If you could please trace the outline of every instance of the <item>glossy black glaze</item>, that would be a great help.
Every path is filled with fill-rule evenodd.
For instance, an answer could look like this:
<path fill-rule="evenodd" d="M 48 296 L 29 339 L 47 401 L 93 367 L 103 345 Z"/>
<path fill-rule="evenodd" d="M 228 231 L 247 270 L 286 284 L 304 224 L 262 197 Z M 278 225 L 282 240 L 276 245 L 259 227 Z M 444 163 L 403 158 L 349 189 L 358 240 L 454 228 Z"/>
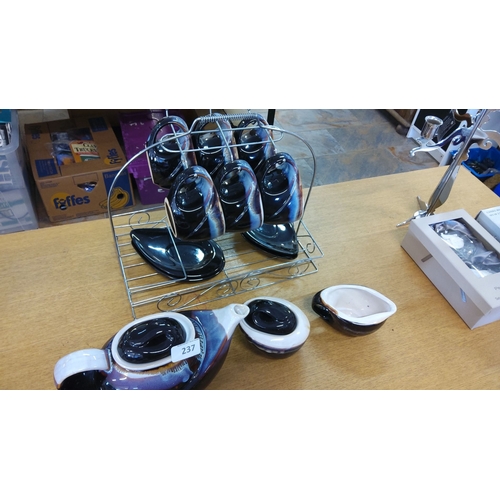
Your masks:
<path fill-rule="evenodd" d="M 225 221 L 219 196 L 212 179 L 206 170 L 199 166 L 194 166 L 182 171 L 177 177 L 167 195 L 166 202 L 167 214 L 175 236 L 181 240 L 198 241 L 213 239 L 225 233 Z"/>
<path fill-rule="evenodd" d="M 224 165 L 226 161 L 230 161 L 230 157 L 227 155 L 226 151 L 222 146 L 222 141 L 218 134 L 210 132 L 205 134 L 200 135 L 198 139 L 198 144 L 196 147 L 201 150 L 196 152 L 197 163 L 208 171 L 211 176 L 215 176 L 221 167 Z"/>
<path fill-rule="evenodd" d="M 238 159 L 238 152 L 236 147 L 234 147 L 234 139 L 232 129 L 228 120 L 221 119 L 216 123 L 205 123 L 201 121 L 194 124 L 193 143 L 196 150 L 197 165 L 204 167 L 212 177 L 216 176 L 219 170 L 224 164 L 236 159 Z M 219 113 L 214 113 L 214 115 L 222 117 L 223 115 Z"/>
<path fill-rule="evenodd" d="M 256 176 L 258 180 L 264 208 L 264 222 L 268 224 L 290 223 L 299 220 L 303 214 L 303 198 L 301 181 L 299 171 L 294 160 L 288 153 L 281 152 L 269 158 L 256 169 Z"/>
<path fill-rule="evenodd" d="M 217 275 L 223 270 L 225 263 L 224 255 L 220 247 L 216 242 L 209 240 L 201 242 L 186 242 L 173 239 L 167 228 L 139 228 L 131 231 L 131 242 L 138 254 L 159 272 L 173 279 L 184 279 L 184 272 L 176 252 L 179 253 L 187 275 L 186 281 L 199 281 L 209 279 Z"/>
<path fill-rule="evenodd" d="M 195 336 L 200 339 L 201 353 L 197 358 L 198 363 L 189 380 L 182 388 L 183 390 L 192 389 L 202 389 L 206 388 L 219 372 L 226 359 L 229 349 L 231 341 L 231 336 L 228 336 L 212 311 L 206 311 L 199 310 L 195 311 L 179 311 L 192 322 L 195 330 Z"/>
<path fill-rule="evenodd" d="M 185 151 L 193 148 L 190 136 L 186 135 L 178 138 L 172 138 L 164 141 L 163 143 L 148 149 L 148 161 L 151 172 L 153 183 L 164 188 L 169 188 L 172 184 L 176 177 L 183 169 L 196 164 L 196 159 L 194 153 L 188 152 L 184 155 L 185 162 L 182 161 L 180 152 L 171 152 L 174 151 Z M 153 128 L 150 133 L 146 142 L 146 146 L 149 147 L 161 140 L 162 137 L 177 134 L 181 134 L 188 131 L 187 125 L 181 118 L 174 116 L 169 116 L 159 121 Z M 166 148 L 171 151 L 165 151 Z"/>
<path fill-rule="evenodd" d="M 94 370 L 89 370 L 89 371 L 76 374 L 69 377 L 62 382 L 58 390 L 95 390 L 101 388 L 104 381 L 105 377 L 101 372 Z"/>
<path fill-rule="evenodd" d="M 221 202 L 225 220 L 226 231 L 231 232 L 242 232 L 258 228 L 263 224 L 263 209 L 262 202 L 257 180 L 255 174 L 249 164 L 243 160 L 236 160 L 224 165 L 220 170 L 214 181 Z"/>
<path fill-rule="evenodd" d="M 199 310 L 195 311 L 182 311 L 178 312 L 190 320 L 195 330 L 195 338 L 200 339 L 200 354 L 177 363 L 153 370 L 154 374 L 144 377 L 128 378 L 129 370 L 122 370 L 114 363 L 104 382 L 98 388 L 130 389 L 153 390 L 164 389 L 175 390 L 202 389 L 206 387 L 219 371 L 226 358 L 230 344 L 231 338 L 218 321 L 212 310 Z M 113 338 L 107 342 L 103 348 L 109 352 Z"/>
<path fill-rule="evenodd" d="M 250 313 L 243 321 L 251 327 L 258 331 L 274 335 L 287 335 L 295 331 L 297 327 L 297 319 L 294 313 L 285 305 L 278 302 L 266 299 L 257 299 L 247 304 L 250 309 Z"/>
<path fill-rule="evenodd" d="M 379 323 L 374 325 L 357 325 L 341 318 L 337 315 L 325 305 L 321 297 L 321 291 L 315 294 L 312 300 L 312 309 L 324 320 L 337 330 L 350 336 L 363 336 L 372 333 L 381 327 L 385 321 Z"/>
<path fill-rule="evenodd" d="M 59 389 L 143 390 L 201 389 L 206 387 L 219 371 L 226 358 L 235 329 L 248 312 L 248 308 L 240 304 L 232 304 L 223 308 L 215 310 L 190 310 L 177 313 L 160 313 L 135 321 L 121 329 L 119 333 L 111 337 L 103 346 L 104 355 L 109 361 L 109 367 L 103 369 L 89 371 L 70 376 L 60 384 Z M 142 369 L 140 362 L 134 370 L 120 365 L 120 354 L 113 355 L 115 344 L 130 330 L 136 330 L 127 341 L 128 346 L 138 342 L 137 349 L 140 355 L 151 352 L 150 347 L 154 349 L 155 337 L 159 336 L 162 355 L 169 351 L 168 345 L 178 345 L 182 337 L 175 332 L 171 335 L 172 329 L 162 326 L 162 319 L 167 317 L 176 320 L 181 326 L 184 322 L 180 316 L 184 316 L 194 329 L 194 338 L 199 340 L 199 353 L 191 357 L 177 361 L 159 359 L 156 366 L 145 365 L 146 369 Z M 146 324 L 148 326 L 149 338 L 145 343 L 141 337 Z M 158 332 L 151 321 L 160 318 Z M 64 358 L 59 362 L 65 362 Z"/>
<path fill-rule="evenodd" d="M 118 343 L 117 350 L 119 355 L 124 361 L 135 364 L 141 364 L 155 361 L 170 356 L 172 347 L 182 344 L 186 341 L 186 333 L 182 325 L 173 318 L 165 317 L 142 322 L 133 326 L 123 334 Z"/>
<path fill-rule="evenodd" d="M 252 169 L 256 170 L 259 164 L 271 156 L 276 155 L 276 149 L 274 145 L 270 140 L 270 133 L 259 125 L 267 124 L 261 116 L 260 119 L 255 118 L 251 118 L 243 120 L 238 124 L 237 129 L 234 133 L 235 140 L 238 145 L 238 150 L 239 158 L 248 162 Z"/>
<path fill-rule="evenodd" d="M 267 224 L 263 224 L 262 226 L 254 230 L 242 233 L 243 236 L 247 241 L 261 249 L 274 255 L 288 259 L 295 259 L 298 255 L 299 249 L 297 237 L 295 230 L 292 224 L 279 224 L 275 225 Z"/>

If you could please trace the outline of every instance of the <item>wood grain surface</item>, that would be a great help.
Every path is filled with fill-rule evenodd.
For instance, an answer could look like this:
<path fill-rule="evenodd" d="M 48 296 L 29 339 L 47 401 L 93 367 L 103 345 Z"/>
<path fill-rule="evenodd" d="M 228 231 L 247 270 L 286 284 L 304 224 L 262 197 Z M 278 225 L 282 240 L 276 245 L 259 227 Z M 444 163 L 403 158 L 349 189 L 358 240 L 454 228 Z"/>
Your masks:
<path fill-rule="evenodd" d="M 395 227 L 417 210 L 417 194 L 427 201 L 443 174 L 444 166 L 425 170 L 314 187 L 304 220 L 325 256 L 317 261 L 318 273 L 276 284 L 262 291 L 258 290 L 208 304 L 205 308 L 217 308 L 232 302 L 242 302 L 261 295 L 280 297 L 292 301 L 305 312 L 311 323 L 310 337 L 298 352 L 286 358 L 272 358 L 254 350 L 237 327 L 226 362 L 208 389 L 500 389 L 500 329 L 497 322 L 471 331 L 400 246 L 408 227 Z M 73 351 L 90 347 L 100 347 L 123 326 L 133 319 L 117 257 L 109 220 L 98 220 L 0 236 L 0 277 L 2 288 L 0 327 L 2 358 L 0 365 L 0 389 L 54 389 L 53 368 L 58 359 Z M 334 330 L 312 311 L 311 302 L 314 293 L 330 285 L 352 283 L 373 287 L 394 301 L 399 309 L 378 331 L 365 337 L 352 338 Z M 438 212 L 464 208 L 474 217 L 482 209 L 500 205 L 498 197 L 467 171 L 462 168 L 448 200 Z"/>

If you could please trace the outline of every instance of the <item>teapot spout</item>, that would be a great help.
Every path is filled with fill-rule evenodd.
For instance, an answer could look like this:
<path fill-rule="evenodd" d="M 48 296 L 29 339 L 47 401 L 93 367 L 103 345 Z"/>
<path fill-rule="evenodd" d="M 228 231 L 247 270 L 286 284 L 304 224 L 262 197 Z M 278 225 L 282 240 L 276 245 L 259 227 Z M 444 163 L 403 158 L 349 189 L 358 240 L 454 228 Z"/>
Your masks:
<path fill-rule="evenodd" d="M 228 339 L 232 337 L 238 324 L 249 314 L 250 310 L 248 306 L 243 304 L 231 304 L 227 306 L 213 311 L 216 316 L 218 321 L 222 326 L 225 332 Z"/>

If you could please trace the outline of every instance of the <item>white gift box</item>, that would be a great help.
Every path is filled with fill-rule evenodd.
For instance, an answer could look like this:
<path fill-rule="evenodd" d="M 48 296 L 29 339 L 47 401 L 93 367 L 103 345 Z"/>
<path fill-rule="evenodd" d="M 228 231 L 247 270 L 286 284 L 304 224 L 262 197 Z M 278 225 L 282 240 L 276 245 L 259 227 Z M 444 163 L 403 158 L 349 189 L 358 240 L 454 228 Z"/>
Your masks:
<path fill-rule="evenodd" d="M 500 273 L 493 270 L 479 273 L 468 266 L 466 262 L 433 228 L 435 224 L 446 221 L 457 221 L 465 225 L 475 239 L 494 259 L 500 260 L 500 243 L 482 226 L 464 210 L 460 209 L 453 211 L 415 219 L 410 222 L 409 229 L 400 246 L 405 250 L 471 329 L 493 322 L 500 319 Z"/>

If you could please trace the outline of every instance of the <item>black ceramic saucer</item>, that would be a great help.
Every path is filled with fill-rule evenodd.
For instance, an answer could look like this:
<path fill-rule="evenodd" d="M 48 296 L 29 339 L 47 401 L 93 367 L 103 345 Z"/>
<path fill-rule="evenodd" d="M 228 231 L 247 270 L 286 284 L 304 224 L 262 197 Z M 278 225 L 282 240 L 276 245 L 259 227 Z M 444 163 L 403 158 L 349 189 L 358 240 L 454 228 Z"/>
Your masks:
<path fill-rule="evenodd" d="M 299 250 L 297 236 L 294 227 L 290 222 L 285 224 L 264 224 L 260 227 L 254 230 L 242 233 L 243 237 L 248 241 L 263 250 L 281 257 L 291 259 L 295 259 L 298 255 Z"/>
<path fill-rule="evenodd" d="M 132 245 L 139 255 L 157 271 L 172 279 L 184 279 L 185 275 L 177 254 L 177 250 L 187 275 L 186 281 L 200 281 L 209 279 L 220 273 L 225 265 L 225 259 L 222 250 L 218 244 L 212 240 L 199 241 L 193 242 L 179 240 L 171 236 L 169 230 L 165 228 L 142 228 L 132 230 L 130 234 Z"/>

